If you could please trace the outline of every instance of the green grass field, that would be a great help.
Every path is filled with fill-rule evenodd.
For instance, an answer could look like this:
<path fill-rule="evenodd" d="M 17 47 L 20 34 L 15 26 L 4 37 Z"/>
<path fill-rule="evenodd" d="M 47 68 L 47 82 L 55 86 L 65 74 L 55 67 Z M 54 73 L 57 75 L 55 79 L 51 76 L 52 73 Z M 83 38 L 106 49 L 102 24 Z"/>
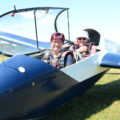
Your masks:
<path fill-rule="evenodd" d="M 120 70 L 116 69 L 111 69 L 91 88 L 86 92 L 86 94 L 80 97 L 76 98 L 55 111 L 53 112 L 43 119 L 41 120 L 120 120 Z"/>

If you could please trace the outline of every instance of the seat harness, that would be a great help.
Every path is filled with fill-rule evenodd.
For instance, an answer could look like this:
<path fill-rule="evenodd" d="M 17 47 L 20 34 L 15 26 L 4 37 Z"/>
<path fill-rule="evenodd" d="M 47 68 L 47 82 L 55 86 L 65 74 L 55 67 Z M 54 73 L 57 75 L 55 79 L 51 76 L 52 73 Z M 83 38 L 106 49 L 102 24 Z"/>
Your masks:
<path fill-rule="evenodd" d="M 43 60 L 49 64 L 57 68 L 57 69 L 60 69 L 66 66 L 66 58 L 68 54 L 71 54 L 73 56 L 73 53 L 71 51 L 64 51 L 63 50 L 60 52 L 57 57 L 53 58 L 52 50 L 50 49 L 45 52 L 45 55 L 43 56 Z M 52 58 L 53 58 L 53 59 Z M 52 60 L 51 60 L 52 59 Z"/>

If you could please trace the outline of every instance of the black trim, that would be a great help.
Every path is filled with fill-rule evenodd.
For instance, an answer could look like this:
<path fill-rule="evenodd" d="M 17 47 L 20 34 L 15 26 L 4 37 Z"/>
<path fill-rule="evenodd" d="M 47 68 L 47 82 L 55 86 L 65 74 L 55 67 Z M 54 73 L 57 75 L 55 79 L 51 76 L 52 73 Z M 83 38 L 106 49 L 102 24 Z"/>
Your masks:
<path fill-rule="evenodd" d="M 50 9 L 61 9 L 68 10 L 69 8 L 55 7 L 32 7 L 34 8 L 29 8 L 21 9 L 13 10 L 5 13 L 1 15 L 0 14 L 0 18 L 8 14 L 14 12 L 12 13 L 17 13 L 22 12 L 34 10 L 38 10 L 41 9 L 39 10 Z"/>
<path fill-rule="evenodd" d="M 36 16 L 35 12 L 36 14 L 36 10 L 34 10 L 34 17 L 35 29 L 36 37 L 37 49 L 40 50 L 39 45 L 38 36 L 37 25 Z"/>
<path fill-rule="evenodd" d="M 59 15 L 67 9 L 62 10 L 58 15 L 57 14 L 54 24 L 56 33 L 57 31 L 58 33 L 57 24 L 57 20 Z"/>

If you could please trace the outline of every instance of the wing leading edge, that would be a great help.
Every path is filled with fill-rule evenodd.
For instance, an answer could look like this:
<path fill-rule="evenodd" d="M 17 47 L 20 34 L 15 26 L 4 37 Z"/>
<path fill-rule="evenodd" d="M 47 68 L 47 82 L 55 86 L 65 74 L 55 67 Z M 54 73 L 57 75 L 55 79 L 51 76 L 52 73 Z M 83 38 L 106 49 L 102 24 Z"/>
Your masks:
<path fill-rule="evenodd" d="M 106 53 L 103 57 L 100 63 L 100 66 L 105 67 L 113 68 L 117 68 L 120 69 L 120 54 L 114 53 Z"/>
<path fill-rule="evenodd" d="M 9 55 L 13 55 L 24 54 L 29 54 L 39 51 L 38 47 L 37 49 L 37 44 L 36 40 L 35 40 L 21 36 L 14 34 L 0 31 L 0 43 L 1 49 L 0 47 L 0 52 L 2 52 Z M 40 49 L 45 49 L 50 47 L 50 43 L 48 42 L 43 42 L 39 41 Z"/>

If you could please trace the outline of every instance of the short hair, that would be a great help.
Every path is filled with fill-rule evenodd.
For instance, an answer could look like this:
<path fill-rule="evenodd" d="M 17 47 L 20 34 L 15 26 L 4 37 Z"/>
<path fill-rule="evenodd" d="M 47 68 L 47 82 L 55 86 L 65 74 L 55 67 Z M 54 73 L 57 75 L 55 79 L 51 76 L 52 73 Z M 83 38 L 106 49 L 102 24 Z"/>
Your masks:
<path fill-rule="evenodd" d="M 63 33 L 56 32 L 52 34 L 51 39 L 51 43 L 52 41 L 53 40 L 57 40 L 55 39 L 60 40 L 64 43 L 65 39 L 65 37 Z"/>

